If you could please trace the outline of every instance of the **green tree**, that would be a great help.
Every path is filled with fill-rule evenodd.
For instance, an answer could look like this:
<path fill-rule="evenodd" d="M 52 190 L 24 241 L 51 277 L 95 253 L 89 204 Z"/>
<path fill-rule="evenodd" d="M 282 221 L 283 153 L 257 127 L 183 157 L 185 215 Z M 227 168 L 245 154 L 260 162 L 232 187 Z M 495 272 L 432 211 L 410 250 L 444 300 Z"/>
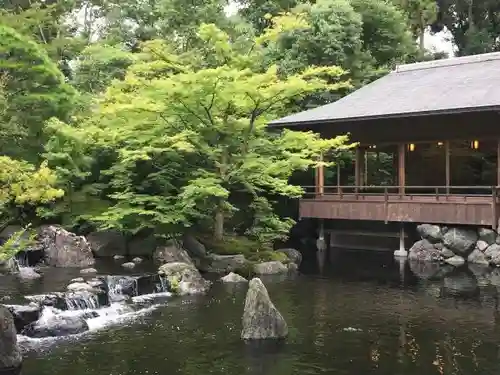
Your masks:
<path fill-rule="evenodd" d="M 84 49 L 75 62 L 72 84 L 81 91 L 95 94 L 104 91 L 114 79 L 118 79 L 122 80 L 125 76 L 127 68 L 134 62 L 134 55 L 120 47 L 100 44 L 96 43 L 88 46 Z"/>
<path fill-rule="evenodd" d="M 267 36 L 268 32 L 263 34 L 267 48 L 267 57 L 271 63 L 276 63 L 285 74 L 289 74 L 311 65 L 320 66 L 336 65 L 345 69 L 355 88 L 379 77 L 381 68 L 384 72 L 394 64 L 407 61 L 415 52 L 416 48 L 409 32 L 404 26 L 404 16 L 394 6 L 383 1 L 373 0 L 318 0 L 315 4 L 298 6 L 290 13 L 273 18 L 275 35 Z M 319 105 L 334 101 L 345 92 L 317 96 L 304 107 Z"/>
<path fill-rule="evenodd" d="M 268 28 L 272 27 L 271 18 L 290 11 L 300 3 L 300 1 L 294 0 L 238 0 L 236 2 L 240 8 L 239 13 L 254 26 L 259 34 Z"/>
<path fill-rule="evenodd" d="M 425 35 L 431 25 L 433 25 L 437 20 L 438 8 L 436 0 L 394 0 L 395 4 L 403 10 L 406 16 L 409 27 L 415 39 L 418 39 L 419 43 L 419 51 L 421 56 L 425 56 Z"/>
<path fill-rule="evenodd" d="M 233 49 L 229 39 L 213 25 L 203 25 L 199 33 L 209 45 L 204 48 L 218 55 L 214 60 L 223 62 L 217 67 L 197 68 L 185 63 L 169 73 L 153 71 L 153 76 L 144 71 L 144 63 L 139 70 L 133 65 L 123 82 L 116 81 L 106 92 L 104 99 L 95 115 L 80 126 L 79 131 L 87 133 L 93 141 L 94 152 L 106 150 L 115 157 L 110 166 L 100 172 L 102 179 L 97 183 L 113 205 L 91 219 L 105 227 L 112 227 L 133 232 L 146 228 L 154 229 L 155 233 L 169 233 L 197 223 L 203 223 L 213 228 L 214 239 L 222 238 L 227 220 L 236 210 L 245 209 L 253 218 L 253 224 L 246 229 L 247 234 L 266 244 L 276 237 L 285 236 L 293 222 L 289 219 L 280 219 L 273 213 L 272 202 L 275 196 L 299 197 L 302 193 L 301 187 L 287 184 L 293 171 L 306 169 L 319 164 L 319 154 L 333 148 L 346 147 L 346 136 L 324 141 L 312 133 L 285 131 L 277 134 L 268 132 L 266 126 L 271 119 L 284 114 L 290 103 L 310 93 L 327 89 L 334 90 L 348 85 L 340 79 L 344 71 L 337 67 L 309 68 L 302 72 L 284 78 L 279 75 L 276 67 L 272 66 L 263 72 L 251 70 L 261 55 L 259 43 L 242 55 Z M 250 197 L 250 206 L 240 207 L 230 199 L 233 194 L 244 194 Z M 163 65 L 166 59 L 173 61 L 183 58 L 159 53 L 155 55 L 162 57 L 156 62 Z M 329 83 L 322 78 L 329 77 Z"/>
<path fill-rule="evenodd" d="M 457 49 L 457 54 L 460 56 L 483 53 L 498 51 L 500 50 L 500 3 L 495 0 L 440 0 L 439 4 L 438 19 L 439 25 L 446 27 L 453 36 L 453 41 Z"/>
<path fill-rule="evenodd" d="M 29 160 L 38 160 L 39 154 L 43 149 L 44 140 L 43 133 L 44 122 L 53 116 L 66 119 L 72 109 L 75 92 L 65 81 L 64 76 L 50 59 L 45 51 L 32 41 L 10 28 L 0 25 L 0 74 L 3 78 L 3 122 L 13 124 L 20 132 L 5 140 L 2 150 L 3 154 L 22 156 Z"/>

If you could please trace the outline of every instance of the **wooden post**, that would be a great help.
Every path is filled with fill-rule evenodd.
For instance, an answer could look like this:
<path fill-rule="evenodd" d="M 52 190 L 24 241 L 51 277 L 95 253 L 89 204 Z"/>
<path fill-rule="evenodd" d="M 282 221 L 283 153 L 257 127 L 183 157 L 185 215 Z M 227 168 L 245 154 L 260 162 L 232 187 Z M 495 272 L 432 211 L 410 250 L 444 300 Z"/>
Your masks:
<path fill-rule="evenodd" d="M 497 186 L 500 186 L 500 139 L 498 140 L 497 141 Z"/>
<path fill-rule="evenodd" d="M 399 249 L 394 252 L 394 256 L 403 258 L 408 256 L 408 253 L 405 248 L 405 235 L 406 237 L 404 223 L 402 222 L 400 223 L 399 240 Z"/>
<path fill-rule="evenodd" d="M 497 203 L 497 187 L 492 187 L 492 225 L 492 229 L 496 231 L 498 226 L 498 222 Z"/>
<path fill-rule="evenodd" d="M 316 191 L 317 195 L 322 196 L 324 193 L 324 167 L 325 166 L 321 165 L 316 168 Z M 323 160 L 323 154 L 321 154 L 319 160 L 322 164 Z"/>
<path fill-rule="evenodd" d="M 450 163 L 450 144 L 449 140 L 444 142 L 445 150 L 445 180 L 446 194 L 449 195 L 450 193 L 450 182 L 451 178 Z"/>
<path fill-rule="evenodd" d="M 363 156 L 364 162 L 364 166 L 363 181 L 362 185 L 364 186 L 368 186 L 368 152 L 365 151 Z"/>
<path fill-rule="evenodd" d="M 364 149 L 358 146 L 356 149 L 355 160 L 355 187 L 356 185 L 355 192 L 358 193 L 359 191 L 359 187 L 363 185 L 363 168 L 364 162 L 363 164 L 364 154 Z"/>
<path fill-rule="evenodd" d="M 341 174 L 340 162 L 340 158 L 337 158 L 337 192 L 340 196 L 341 192 L 341 179 L 340 172 Z"/>
<path fill-rule="evenodd" d="M 404 196 L 405 192 L 406 178 L 405 165 L 405 145 L 405 143 L 398 144 L 398 178 L 399 194 Z"/>

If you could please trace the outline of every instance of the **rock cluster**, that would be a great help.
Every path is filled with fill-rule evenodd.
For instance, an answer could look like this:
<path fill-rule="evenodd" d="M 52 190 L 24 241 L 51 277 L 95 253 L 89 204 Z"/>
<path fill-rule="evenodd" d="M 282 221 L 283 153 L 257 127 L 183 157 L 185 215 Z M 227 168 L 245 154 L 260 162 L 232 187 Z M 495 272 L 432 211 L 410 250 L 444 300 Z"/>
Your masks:
<path fill-rule="evenodd" d="M 456 227 L 450 227 L 428 224 L 422 224 L 416 227 L 421 239 L 414 244 L 409 252 L 409 260 L 428 262 L 444 262 L 454 266 L 459 266 L 465 264 L 466 262 L 475 264 L 500 266 L 500 237 L 494 230 L 486 228 Z"/>

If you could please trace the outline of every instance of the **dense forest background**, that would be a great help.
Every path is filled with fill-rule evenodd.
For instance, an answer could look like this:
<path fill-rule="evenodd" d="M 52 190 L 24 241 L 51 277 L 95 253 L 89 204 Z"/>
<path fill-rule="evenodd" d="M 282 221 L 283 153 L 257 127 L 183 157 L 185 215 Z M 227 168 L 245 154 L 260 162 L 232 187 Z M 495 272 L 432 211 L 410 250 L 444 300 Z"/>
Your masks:
<path fill-rule="evenodd" d="M 458 56 L 500 50 L 500 2 L 493 0 L 262 0 L 229 2 L 220 0 L 45 0 L 0 1 L 0 225 L 57 222 L 75 230 L 115 229 L 128 234 L 153 233 L 159 236 L 174 236 L 190 228 L 209 233 L 217 241 L 228 235 L 243 235 L 264 245 L 286 237 L 294 221 L 276 210 L 280 201 L 302 195 L 296 172 L 306 173 L 319 164 L 321 153 L 334 153 L 332 160 L 349 159 L 349 140 L 344 136 L 324 141 L 314 134 L 286 131 L 279 133 L 266 131 L 266 124 L 274 118 L 336 100 L 389 71 L 395 64 L 442 58 L 446 55 L 424 50 L 427 35 L 447 30 Z M 238 12 L 228 15 L 228 5 Z"/>

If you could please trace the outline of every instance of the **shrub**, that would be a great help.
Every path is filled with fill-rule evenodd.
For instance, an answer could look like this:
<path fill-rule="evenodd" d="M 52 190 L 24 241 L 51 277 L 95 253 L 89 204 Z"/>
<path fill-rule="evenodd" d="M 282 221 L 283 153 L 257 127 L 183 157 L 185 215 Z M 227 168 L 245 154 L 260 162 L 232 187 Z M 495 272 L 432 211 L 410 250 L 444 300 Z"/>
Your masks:
<path fill-rule="evenodd" d="M 36 233 L 32 233 L 28 232 L 29 226 L 14 233 L 4 244 L 0 246 L 0 261 L 4 262 L 12 258 L 19 252 L 24 250 L 28 247 L 34 244 L 35 240 Z M 25 234 L 28 234 L 28 238 L 25 238 Z"/>

